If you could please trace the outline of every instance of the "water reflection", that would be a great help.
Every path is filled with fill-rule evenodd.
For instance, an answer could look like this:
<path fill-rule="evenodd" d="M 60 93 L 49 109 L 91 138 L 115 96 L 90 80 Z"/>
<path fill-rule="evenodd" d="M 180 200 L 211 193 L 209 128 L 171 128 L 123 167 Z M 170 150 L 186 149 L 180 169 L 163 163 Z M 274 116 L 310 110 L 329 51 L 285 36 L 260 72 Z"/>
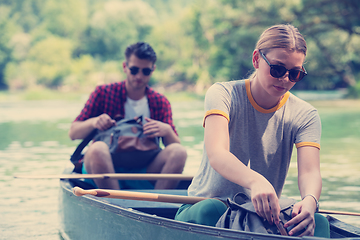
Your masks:
<path fill-rule="evenodd" d="M 68 159 L 68 153 L 73 149 L 68 147 L 62 146 L 57 142 L 53 141 L 45 142 L 41 142 L 38 146 L 36 143 L 27 141 L 22 145 L 20 141 L 14 141 L 9 144 L 8 148 L 0 151 L 0 188 L 2 192 L 2 201 L 0 201 L 0 208 L 1 218 L 0 223 L 1 235 L 0 239 L 59 239 L 58 230 L 58 220 L 57 209 L 58 199 L 58 180 L 39 180 L 17 179 L 12 178 L 14 174 L 59 174 L 65 166 L 64 159 Z"/>

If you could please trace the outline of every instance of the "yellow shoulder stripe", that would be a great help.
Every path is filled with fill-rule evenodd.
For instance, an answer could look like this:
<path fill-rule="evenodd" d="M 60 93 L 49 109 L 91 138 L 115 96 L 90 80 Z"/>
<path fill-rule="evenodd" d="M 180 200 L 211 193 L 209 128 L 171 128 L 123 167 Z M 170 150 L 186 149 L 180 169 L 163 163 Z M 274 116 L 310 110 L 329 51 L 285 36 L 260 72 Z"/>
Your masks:
<path fill-rule="evenodd" d="M 309 142 L 302 142 L 295 144 L 297 149 L 298 148 L 305 146 L 310 146 L 318 148 L 320 151 L 320 145 L 319 143 Z"/>
<path fill-rule="evenodd" d="M 214 109 L 207 111 L 205 114 L 203 121 L 203 127 L 205 127 L 205 120 L 208 116 L 213 115 L 220 115 L 224 117 L 228 120 L 228 122 L 230 121 L 229 116 L 224 112 L 220 110 Z"/>

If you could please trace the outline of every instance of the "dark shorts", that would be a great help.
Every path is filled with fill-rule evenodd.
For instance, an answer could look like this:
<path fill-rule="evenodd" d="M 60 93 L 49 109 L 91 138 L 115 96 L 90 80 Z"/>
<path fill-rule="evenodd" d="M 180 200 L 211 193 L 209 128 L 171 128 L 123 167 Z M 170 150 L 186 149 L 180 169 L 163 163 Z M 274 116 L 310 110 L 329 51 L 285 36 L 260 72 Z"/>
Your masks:
<path fill-rule="evenodd" d="M 118 160 L 117 164 L 114 164 L 114 168 L 116 173 L 146 173 L 148 165 L 150 164 L 161 151 L 161 148 L 145 152 L 129 152 L 113 155 L 113 162 Z M 120 189 L 154 189 L 154 185 L 152 182 L 145 180 L 119 180 Z M 85 179 L 85 182 L 91 184 L 96 188 L 98 187 L 92 179 Z M 82 169 L 82 174 L 86 174 L 88 173 L 85 167 L 85 164 L 83 164 Z"/>
<path fill-rule="evenodd" d="M 161 151 L 163 149 L 159 148 L 158 149 L 146 151 L 137 151 L 121 152 L 113 153 L 111 154 L 115 169 L 116 168 L 135 169 L 139 169 L 146 168 L 156 157 Z"/>

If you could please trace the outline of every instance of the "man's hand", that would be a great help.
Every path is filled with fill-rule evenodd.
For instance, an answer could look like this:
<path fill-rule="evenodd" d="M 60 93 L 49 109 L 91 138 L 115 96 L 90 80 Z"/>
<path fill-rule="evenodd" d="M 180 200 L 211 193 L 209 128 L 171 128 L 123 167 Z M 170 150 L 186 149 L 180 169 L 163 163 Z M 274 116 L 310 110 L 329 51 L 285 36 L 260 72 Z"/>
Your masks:
<path fill-rule="evenodd" d="M 95 128 L 103 131 L 109 129 L 111 127 L 116 125 L 116 121 L 113 119 L 108 115 L 104 113 L 105 114 L 103 114 L 99 116 L 94 118 L 93 123 L 93 127 Z"/>
<path fill-rule="evenodd" d="M 316 204 L 313 198 L 312 197 L 308 197 L 303 200 L 295 204 L 292 211 L 292 219 L 285 224 L 284 227 L 286 228 L 290 226 L 295 225 L 295 226 L 289 233 L 290 236 L 294 234 L 299 231 L 306 229 L 304 232 L 299 235 L 300 237 L 308 235 L 313 237 L 315 228 L 315 223 L 314 214 L 316 210 Z"/>
<path fill-rule="evenodd" d="M 164 137 L 168 135 L 172 129 L 170 125 L 162 122 L 160 121 L 154 120 L 146 117 L 145 120 L 148 122 L 144 124 L 143 127 L 144 134 L 150 138 L 159 137 Z"/>

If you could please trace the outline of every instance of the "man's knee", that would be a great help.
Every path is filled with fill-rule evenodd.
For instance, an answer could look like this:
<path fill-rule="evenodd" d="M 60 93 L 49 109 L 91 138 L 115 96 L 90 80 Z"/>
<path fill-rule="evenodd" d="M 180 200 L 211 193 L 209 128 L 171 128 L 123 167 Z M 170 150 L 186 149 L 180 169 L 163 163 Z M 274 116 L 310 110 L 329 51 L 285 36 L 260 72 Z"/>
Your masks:
<path fill-rule="evenodd" d="M 101 141 L 97 141 L 90 145 L 85 154 L 84 159 L 86 161 L 100 161 L 108 158 L 111 157 L 108 146 L 103 142 Z"/>
<path fill-rule="evenodd" d="M 187 152 L 185 148 L 185 147 L 178 143 L 174 143 L 169 145 L 163 150 L 166 150 L 167 151 L 167 155 L 172 159 L 183 162 L 185 165 L 185 163 L 187 156 Z"/>

